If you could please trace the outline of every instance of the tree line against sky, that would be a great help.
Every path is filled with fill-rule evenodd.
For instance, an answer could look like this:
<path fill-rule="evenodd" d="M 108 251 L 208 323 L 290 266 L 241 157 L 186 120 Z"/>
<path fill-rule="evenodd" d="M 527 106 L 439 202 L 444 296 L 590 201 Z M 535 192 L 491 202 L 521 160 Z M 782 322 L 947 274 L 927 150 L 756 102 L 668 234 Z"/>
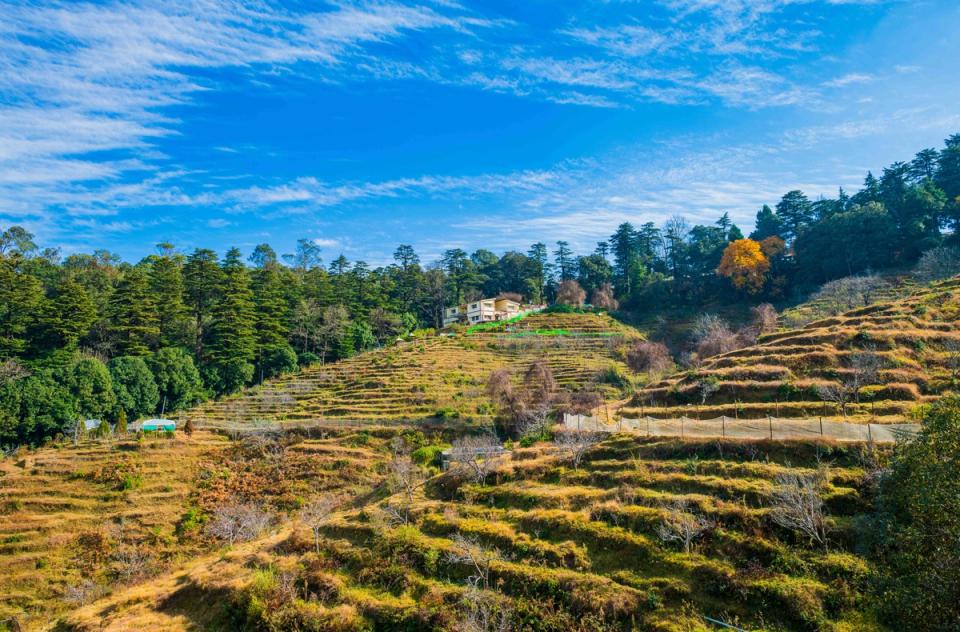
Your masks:
<path fill-rule="evenodd" d="M 759 209 L 754 230 L 747 238 L 725 213 L 713 224 L 691 226 L 681 217 L 670 218 L 664 225 L 623 223 L 590 254 L 576 254 L 566 241 L 533 244 L 527 252 L 445 251 L 439 261 L 425 266 L 411 245 L 398 246 L 389 265 L 374 268 L 341 255 L 324 265 L 318 245 L 302 238 L 293 253 L 280 256 L 267 244 L 258 245 L 246 258 L 234 247 L 221 256 L 203 247 L 183 254 L 170 244 L 160 244 L 155 252 L 133 265 L 104 250 L 62 257 L 57 249 L 40 249 L 27 231 L 14 225 L 1 233 L 0 250 L 0 444 L 38 442 L 54 436 L 78 418 L 132 418 L 178 410 L 308 364 L 338 360 L 425 329 L 440 327 L 444 307 L 483 296 L 518 294 L 533 303 L 587 299 L 625 314 L 726 301 L 755 302 L 793 297 L 821 283 L 860 272 L 911 264 L 925 251 L 953 240 L 960 218 L 960 135 L 953 135 L 942 150 L 925 149 L 908 162 L 896 162 L 878 177 L 868 173 L 861 191 L 812 201 L 800 191 L 788 191 L 775 206 Z"/>

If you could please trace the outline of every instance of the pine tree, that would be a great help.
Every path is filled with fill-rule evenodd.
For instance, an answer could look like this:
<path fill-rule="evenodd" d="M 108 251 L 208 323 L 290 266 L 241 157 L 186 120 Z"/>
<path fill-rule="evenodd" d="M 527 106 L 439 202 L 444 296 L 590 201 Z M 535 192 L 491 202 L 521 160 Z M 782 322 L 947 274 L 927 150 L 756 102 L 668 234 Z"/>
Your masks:
<path fill-rule="evenodd" d="M 288 347 L 287 334 L 289 330 L 289 310 L 283 291 L 283 286 L 277 265 L 273 264 L 256 271 L 253 284 L 256 320 L 256 351 L 258 371 L 262 378 L 265 372 L 264 364 L 267 358 L 278 349 Z"/>
<path fill-rule="evenodd" d="M 575 271 L 573 253 L 569 246 L 569 243 L 561 240 L 556 242 L 557 248 L 554 253 L 557 271 L 559 272 L 560 282 L 572 279 Z"/>
<path fill-rule="evenodd" d="M 189 343 L 188 336 L 187 308 L 183 301 L 184 294 L 183 257 L 173 253 L 172 245 L 165 243 L 158 245 L 163 254 L 152 260 L 150 280 L 151 290 L 159 307 L 158 314 L 158 324 L 160 331 L 160 342 L 162 346 L 177 346 Z"/>
<path fill-rule="evenodd" d="M 768 237 L 776 236 L 780 236 L 782 229 L 781 221 L 770 207 L 765 204 L 757 213 L 756 217 L 755 230 L 751 233 L 750 238 L 757 241 L 760 241 Z"/>
<path fill-rule="evenodd" d="M 145 270 L 139 266 L 128 269 L 110 300 L 109 306 L 110 328 L 110 336 L 115 344 L 118 355 L 144 356 L 150 353 L 151 349 L 156 347 L 160 333 L 156 301 L 155 297 L 151 291 Z"/>
<path fill-rule="evenodd" d="M 210 249 L 196 249 L 188 258 L 183 270 L 185 290 L 189 307 L 193 314 L 195 328 L 194 352 L 197 358 L 204 359 L 204 343 L 207 333 L 208 324 L 215 306 L 220 294 L 223 272 L 218 264 L 216 254 Z"/>
<path fill-rule="evenodd" d="M 76 348 L 80 340 L 88 334 L 97 317 L 96 307 L 84 287 L 68 276 L 56 286 L 53 298 L 47 302 L 43 315 L 43 328 L 52 338 L 49 343 L 71 350 Z"/>
<path fill-rule="evenodd" d="M 813 219 L 813 209 L 809 200 L 800 190 L 792 190 L 784 195 L 776 207 L 776 213 L 781 223 L 782 229 L 780 236 L 789 241 L 795 238 L 803 227 L 811 223 Z"/>
<path fill-rule="evenodd" d="M 240 258 L 240 251 L 234 248 L 227 252 L 222 268 L 224 277 L 221 298 L 214 309 L 211 326 L 210 366 L 216 373 L 216 389 L 222 393 L 233 392 L 251 380 L 254 369 L 253 363 L 256 357 L 256 315 L 249 275 Z"/>
<path fill-rule="evenodd" d="M 115 429 L 117 436 L 125 436 L 128 430 L 127 417 L 125 410 L 121 407 L 118 413 L 117 420 Z"/>
<path fill-rule="evenodd" d="M 13 257 L 0 257 L 0 358 L 22 353 L 28 345 L 28 329 L 34 321 L 36 312 L 43 301 L 43 291 L 40 282 L 32 276 L 18 271 L 15 264 L 18 254 Z"/>

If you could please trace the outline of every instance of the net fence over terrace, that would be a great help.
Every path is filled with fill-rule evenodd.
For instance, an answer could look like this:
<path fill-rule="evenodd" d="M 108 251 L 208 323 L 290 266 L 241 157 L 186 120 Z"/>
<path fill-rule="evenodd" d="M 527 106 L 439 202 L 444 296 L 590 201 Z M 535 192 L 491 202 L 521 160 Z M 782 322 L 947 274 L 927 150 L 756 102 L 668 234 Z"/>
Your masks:
<path fill-rule="evenodd" d="M 624 432 L 652 436 L 705 438 L 788 440 L 823 439 L 844 442 L 891 442 L 914 435 L 921 427 L 917 424 L 863 424 L 829 421 L 816 418 L 787 418 L 771 417 L 760 419 L 737 419 L 728 417 L 700 420 L 685 417 L 666 419 L 660 419 L 651 417 L 614 419 L 609 421 L 601 417 L 568 414 L 563 421 L 568 429 L 603 432 Z"/>

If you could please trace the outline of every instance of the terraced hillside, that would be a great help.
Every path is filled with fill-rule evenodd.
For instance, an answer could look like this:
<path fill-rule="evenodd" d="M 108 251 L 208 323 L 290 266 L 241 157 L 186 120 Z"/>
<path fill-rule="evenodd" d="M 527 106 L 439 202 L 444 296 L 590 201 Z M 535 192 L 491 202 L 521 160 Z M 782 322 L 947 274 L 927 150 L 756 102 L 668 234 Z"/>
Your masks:
<path fill-rule="evenodd" d="M 517 322 L 409 342 L 363 354 L 339 363 L 310 367 L 231 397 L 206 404 L 188 413 L 199 424 L 211 426 L 241 426 L 256 420 L 285 423 L 337 418 L 377 420 L 415 419 L 439 416 L 467 419 L 488 415 L 492 412 L 484 392 L 489 373 L 503 366 L 523 370 L 534 360 L 543 359 L 549 363 L 560 386 L 576 389 L 609 369 L 626 374 L 621 348 L 625 340 L 639 337 L 639 333 L 601 314 L 533 314 Z"/>
<path fill-rule="evenodd" d="M 377 483 L 383 476 L 378 464 L 386 459 L 386 440 L 372 435 L 373 429 L 357 434 L 351 430 L 327 437 L 288 437 L 281 448 L 262 451 L 257 442 L 237 441 L 201 430 L 190 436 L 86 443 L 26 451 L 0 462 L 0 631 L 16 622 L 26 630 L 46 629 L 59 615 L 114 590 L 146 581 L 162 570 L 176 567 L 218 545 L 202 528 L 217 506 L 245 500 L 266 506 L 283 523 L 288 514 L 317 494 L 330 489 L 341 495 Z"/>
<path fill-rule="evenodd" d="M 915 407 L 955 388 L 960 371 L 960 280 L 954 279 L 920 289 L 905 299 L 875 304 L 806 325 L 800 329 L 781 331 L 763 336 L 756 345 L 706 359 L 701 367 L 673 375 L 644 388 L 632 404 L 621 411 L 626 416 L 649 414 L 656 417 L 695 416 L 710 418 L 722 415 L 741 418 L 822 416 L 840 420 L 845 407 L 848 419 L 878 423 L 903 421 Z M 845 391 L 846 406 L 824 393 L 828 391 Z"/>
<path fill-rule="evenodd" d="M 221 622 L 261 629 L 383 630 L 509 629 L 514 630 L 710 630 L 705 616 L 753 630 L 878 630 L 860 606 L 868 564 L 850 552 L 857 537 L 857 515 L 868 506 L 865 468 L 875 458 L 854 448 L 766 443 L 726 444 L 652 440 L 618 435 L 593 448 L 576 470 L 547 443 L 516 451 L 484 485 L 447 472 L 414 491 L 406 524 L 386 508 L 406 505 L 404 493 L 336 514 L 323 526 L 319 546 L 308 531 L 298 528 L 265 541 L 259 549 L 241 548 L 214 562 L 221 571 L 212 573 L 199 566 L 157 582 L 158 595 L 148 596 L 141 588 L 93 605 L 70 617 L 75 629 L 132 629 L 146 622 L 171 621 L 171 630 L 211 624 L 198 604 L 217 603 Z M 818 477 L 829 520 L 829 550 L 773 523 L 771 501 L 785 474 Z M 665 523 L 678 520 L 677 507 L 706 526 L 688 548 L 659 536 Z M 478 620 L 504 622 L 506 627 L 467 627 Z"/>

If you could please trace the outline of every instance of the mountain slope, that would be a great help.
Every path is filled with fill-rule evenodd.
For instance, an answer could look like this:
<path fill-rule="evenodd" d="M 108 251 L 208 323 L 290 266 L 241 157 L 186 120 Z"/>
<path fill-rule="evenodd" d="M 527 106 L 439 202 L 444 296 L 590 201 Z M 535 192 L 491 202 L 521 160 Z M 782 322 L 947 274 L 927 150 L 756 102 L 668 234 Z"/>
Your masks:
<path fill-rule="evenodd" d="M 506 367 L 520 372 L 537 359 L 548 362 L 560 386 L 576 389 L 609 369 L 626 374 L 620 347 L 628 340 L 641 337 L 638 332 L 602 314 L 533 314 L 515 323 L 502 324 L 452 336 L 443 336 L 405 342 L 324 366 L 312 366 L 225 399 L 210 402 L 184 414 L 207 426 L 233 427 L 247 425 L 257 420 L 291 423 L 320 419 L 406 420 L 438 416 L 466 418 L 489 416 L 492 411 L 484 391 L 491 371 Z"/>
<path fill-rule="evenodd" d="M 815 321 L 798 329 L 763 335 L 756 345 L 708 358 L 701 366 L 669 376 L 641 390 L 630 406 L 621 411 L 626 416 L 650 415 L 664 417 L 697 414 L 705 418 L 723 415 L 753 418 L 768 416 L 807 416 L 842 417 L 843 407 L 824 398 L 822 390 L 860 379 L 865 384 L 846 407 L 848 420 L 883 422 L 903 422 L 914 408 L 954 389 L 960 362 L 960 280 L 954 279 L 919 289 L 905 299 L 877 303 L 830 318 Z M 869 371 L 857 367 L 867 355 L 876 359 L 877 366 Z M 704 383 L 711 384 L 707 398 L 703 403 Z"/>

